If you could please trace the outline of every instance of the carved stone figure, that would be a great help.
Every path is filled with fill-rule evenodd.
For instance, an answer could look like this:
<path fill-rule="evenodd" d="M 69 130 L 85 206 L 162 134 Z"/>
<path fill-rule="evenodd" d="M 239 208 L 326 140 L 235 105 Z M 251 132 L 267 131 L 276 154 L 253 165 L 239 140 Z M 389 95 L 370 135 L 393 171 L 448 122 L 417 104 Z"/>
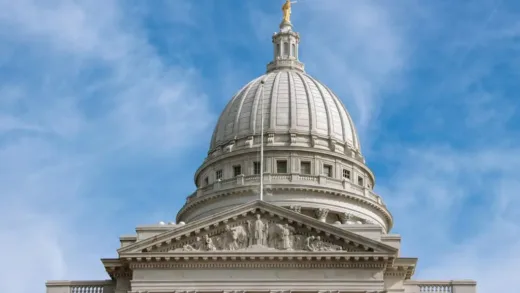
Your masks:
<path fill-rule="evenodd" d="M 306 250 L 313 251 L 314 251 L 314 247 L 313 244 L 314 240 L 314 236 L 310 236 L 306 238 L 305 242 L 305 246 Z"/>
<path fill-rule="evenodd" d="M 201 240 L 200 237 L 197 237 L 196 240 L 196 242 L 192 244 L 187 244 L 182 247 L 182 250 L 187 251 L 198 251 L 199 249 Z"/>
<path fill-rule="evenodd" d="M 253 224 L 253 234 L 252 232 L 253 245 L 266 245 L 267 231 L 268 227 L 261 218 L 260 214 L 257 214 L 256 217 L 257 218 Z"/>
<path fill-rule="evenodd" d="M 299 230 L 298 225 L 294 226 L 285 221 L 274 218 L 268 220 L 261 217 L 261 214 L 257 214 L 252 218 L 241 220 L 227 221 L 224 229 L 214 230 L 211 234 L 201 235 L 186 242 L 173 244 L 171 248 L 166 247 L 166 251 L 205 251 L 228 250 L 230 251 L 248 249 L 269 249 L 307 251 L 317 252 L 318 251 L 332 251 L 343 250 L 342 246 L 335 244 L 335 240 L 329 239 L 322 239 L 323 236 L 309 235 L 307 230 Z"/>
<path fill-rule="evenodd" d="M 204 239 L 203 246 L 204 250 L 209 251 L 213 251 L 217 250 L 216 246 L 214 245 L 213 241 L 208 235 L 204 235 Z"/>
<path fill-rule="evenodd" d="M 301 213 L 301 206 L 290 206 L 290 209 L 295 212 L 297 213 Z"/>
<path fill-rule="evenodd" d="M 305 246 L 306 250 L 313 251 L 335 251 L 342 250 L 342 248 L 341 247 L 337 245 L 333 245 L 329 243 L 322 241 L 320 236 L 310 236 L 306 238 L 306 244 Z"/>
<path fill-rule="evenodd" d="M 326 218 L 329 212 L 329 210 L 324 208 L 320 208 L 316 210 L 315 209 L 316 218 L 321 221 L 324 222 L 326 221 Z"/>
<path fill-rule="evenodd" d="M 228 225 L 226 225 L 225 232 L 222 236 L 223 240 L 223 249 L 232 250 L 236 250 L 247 246 L 248 235 L 245 228 L 241 225 L 232 228 Z"/>
<path fill-rule="evenodd" d="M 350 213 L 344 212 L 346 213 L 342 214 L 340 219 L 341 219 L 342 224 L 355 224 L 355 217 Z"/>
<path fill-rule="evenodd" d="M 291 245 L 291 231 L 288 225 L 289 224 L 285 224 L 282 231 L 282 249 L 283 249 L 287 250 L 292 248 Z"/>

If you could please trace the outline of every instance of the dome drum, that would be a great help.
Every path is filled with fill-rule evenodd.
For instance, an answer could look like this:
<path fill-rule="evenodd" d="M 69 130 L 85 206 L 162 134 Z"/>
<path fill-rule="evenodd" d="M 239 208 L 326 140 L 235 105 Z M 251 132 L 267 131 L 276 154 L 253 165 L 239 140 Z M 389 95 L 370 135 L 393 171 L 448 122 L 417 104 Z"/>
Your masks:
<path fill-rule="evenodd" d="M 294 190 L 294 185 L 284 185 L 273 183 L 266 186 L 266 195 L 264 200 L 270 203 L 287 208 L 331 224 L 339 222 L 344 224 L 348 222 L 352 224 L 374 224 L 382 227 L 385 233 L 392 227 L 392 217 L 381 204 L 359 195 L 334 193 L 326 190 L 313 187 L 302 187 Z M 188 204 L 179 211 L 177 221 L 194 221 L 225 210 L 257 199 L 258 190 L 257 185 L 251 185 L 238 188 L 232 188 L 216 191 L 201 198 L 193 196 L 189 199 Z M 379 197 L 373 193 L 373 197 Z"/>
<path fill-rule="evenodd" d="M 286 174 L 298 174 L 316 176 L 323 174 L 325 165 L 331 166 L 332 170 L 328 178 L 332 180 L 342 181 L 356 183 L 356 186 L 365 187 L 372 189 L 375 184 L 375 178 L 372 172 L 363 163 L 343 155 L 331 152 L 325 149 L 310 149 L 306 147 L 292 147 L 289 149 L 283 146 L 269 146 L 265 147 L 264 162 L 264 170 L 265 174 L 274 174 L 279 173 L 276 164 L 278 161 L 283 160 L 287 162 L 287 167 Z M 240 174 L 248 175 L 259 175 L 259 170 L 254 170 L 254 164 L 259 162 L 259 148 L 243 149 L 237 149 L 233 151 L 214 158 L 208 158 L 195 173 L 195 183 L 198 188 L 203 187 L 214 183 L 219 179 L 224 180 L 234 178 L 239 174 L 234 174 L 234 168 L 240 166 Z M 301 165 L 306 162 L 312 166 L 312 170 L 303 171 Z M 216 175 L 219 170 L 222 172 L 220 176 Z M 362 179 L 362 184 L 358 183 L 360 178 Z"/>

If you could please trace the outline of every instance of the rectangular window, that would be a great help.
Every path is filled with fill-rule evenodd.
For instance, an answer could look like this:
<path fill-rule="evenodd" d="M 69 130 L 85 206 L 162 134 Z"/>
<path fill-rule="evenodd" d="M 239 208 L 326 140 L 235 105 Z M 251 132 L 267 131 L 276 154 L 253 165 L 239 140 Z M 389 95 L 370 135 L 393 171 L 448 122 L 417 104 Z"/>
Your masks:
<path fill-rule="evenodd" d="M 217 170 L 216 173 L 216 179 L 218 180 L 222 179 L 222 174 L 223 176 L 222 170 Z"/>
<path fill-rule="evenodd" d="M 328 177 L 332 177 L 332 166 L 330 165 L 324 165 L 323 168 L 323 174 Z"/>
<path fill-rule="evenodd" d="M 310 175 L 311 173 L 311 163 L 309 162 L 301 162 L 300 171 L 301 175 L 302 174 Z"/>
<path fill-rule="evenodd" d="M 241 175 L 242 173 L 241 169 L 241 165 L 235 165 L 237 166 L 233 166 L 234 174 L 235 177 Z"/>
<path fill-rule="evenodd" d="M 285 57 L 289 57 L 290 53 L 290 47 L 288 42 L 284 42 L 283 45 L 283 56 Z"/>
<path fill-rule="evenodd" d="M 255 175 L 259 175 L 260 174 L 261 166 L 260 162 L 254 162 L 253 171 L 253 172 Z"/>
<path fill-rule="evenodd" d="M 277 173 L 287 173 L 287 161 L 283 160 L 279 161 L 277 161 Z"/>
<path fill-rule="evenodd" d="M 205 177 L 204 180 L 204 184 L 207 185 L 209 184 L 209 180 L 208 177 Z"/>
<path fill-rule="evenodd" d="M 362 177 L 358 177 L 358 185 L 364 186 L 363 185 L 363 178 Z"/>
<path fill-rule="evenodd" d="M 348 179 L 350 179 L 351 178 L 350 171 L 351 170 L 343 169 L 343 178 Z"/>

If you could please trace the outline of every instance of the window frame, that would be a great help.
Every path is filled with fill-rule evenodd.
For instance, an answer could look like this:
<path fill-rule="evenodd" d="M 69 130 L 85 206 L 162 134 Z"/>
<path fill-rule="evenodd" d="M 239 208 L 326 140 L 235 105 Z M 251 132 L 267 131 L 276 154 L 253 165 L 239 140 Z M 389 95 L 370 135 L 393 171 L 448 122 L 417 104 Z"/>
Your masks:
<path fill-rule="evenodd" d="M 261 173 L 261 162 L 259 161 L 254 161 L 253 164 L 253 175 L 260 175 Z"/>
<path fill-rule="evenodd" d="M 322 172 L 326 177 L 333 178 L 333 166 L 329 164 L 325 163 L 323 165 L 323 172 Z M 329 169 L 329 174 L 326 174 L 325 171 L 326 170 Z"/>
<path fill-rule="evenodd" d="M 288 166 L 288 160 L 286 159 L 278 159 L 280 160 L 276 160 L 276 173 L 279 174 L 287 174 L 289 173 Z M 281 163 L 285 163 L 285 172 L 279 172 L 279 164 Z"/>
<path fill-rule="evenodd" d="M 243 174 L 242 170 L 242 166 L 239 164 L 235 165 L 233 165 L 233 174 L 234 176 L 232 177 L 237 177 Z M 239 171 L 237 175 L 237 170 Z"/>
<path fill-rule="evenodd" d="M 352 174 L 351 170 L 347 169 L 344 168 L 343 171 L 343 178 L 346 179 L 350 180 L 351 178 L 351 172 Z"/>
<path fill-rule="evenodd" d="M 305 175 L 311 175 L 312 173 L 312 165 L 311 161 L 300 161 L 300 174 Z M 304 173 L 303 170 L 303 166 L 304 164 L 308 164 L 309 168 L 308 169 L 308 173 Z"/>

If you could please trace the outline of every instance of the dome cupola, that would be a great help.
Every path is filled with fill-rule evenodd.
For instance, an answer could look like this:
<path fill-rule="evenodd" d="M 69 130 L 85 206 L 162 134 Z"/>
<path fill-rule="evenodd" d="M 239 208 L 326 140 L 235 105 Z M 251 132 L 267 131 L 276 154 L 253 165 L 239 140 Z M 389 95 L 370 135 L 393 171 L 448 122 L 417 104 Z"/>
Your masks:
<path fill-rule="evenodd" d="M 189 196 L 186 203 L 178 213 L 177 220 L 186 222 L 196 220 L 259 198 L 261 171 L 263 176 L 264 195 L 263 200 L 330 223 L 361 225 L 365 224 L 380 225 L 386 233 L 392 227 L 392 218 L 379 196 L 373 192 L 375 177 L 365 164 L 356 130 L 351 117 L 340 99 L 325 85 L 305 72 L 303 63 L 299 61 L 300 35 L 294 31 L 290 19 L 291 5 L 288 0 L 283 7 L 284 17 L 279 30 L 272 38 L 274 59 L 267 64 L 267 72 L 249 82 L 234 95 L 221 114 L 213 133 L 207 157 L 195 174 L 196 192 Z M 264 152 L 263 161 L 260 156 L 260 147 L 263 143 Z"/>

